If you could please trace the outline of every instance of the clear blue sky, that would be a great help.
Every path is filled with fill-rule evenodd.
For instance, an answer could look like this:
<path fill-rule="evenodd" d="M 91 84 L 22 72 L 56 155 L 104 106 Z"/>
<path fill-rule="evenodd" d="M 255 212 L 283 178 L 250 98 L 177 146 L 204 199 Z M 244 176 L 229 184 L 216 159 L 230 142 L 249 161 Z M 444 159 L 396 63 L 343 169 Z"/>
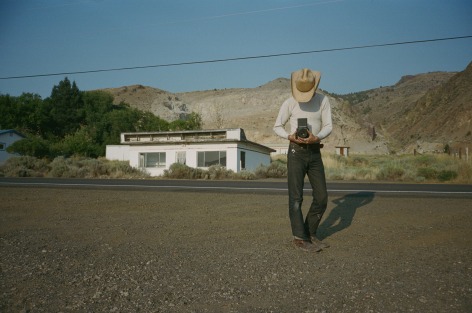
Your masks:
<path fill-rule="evenodd" d="M 464 0 L 212 0 L 0 0 L 0 78 L 6 77 L 162 65 L 335 49 L 472 35 L 472 1 Z M 24 92 L 37 93 L 44 98 L 49 96 L 53 86 L 66 76 L 77 83 L 80 91 L 139 84 L 176 92 L 213 89 L 257 87 L 279 77 L 289 78 L 292 71 L 305 67 L 322 71 L 321 89 L 340 94 L 359 91 L 395 84 L 402 76 L 437 71 L 462 71 L 472 60 L 472 38 L 465 39 L 360 49 L 323 52 L 222 62 L 158 67 L 121 71 L 0 80 L 0 93 L 17 96 Z"/>

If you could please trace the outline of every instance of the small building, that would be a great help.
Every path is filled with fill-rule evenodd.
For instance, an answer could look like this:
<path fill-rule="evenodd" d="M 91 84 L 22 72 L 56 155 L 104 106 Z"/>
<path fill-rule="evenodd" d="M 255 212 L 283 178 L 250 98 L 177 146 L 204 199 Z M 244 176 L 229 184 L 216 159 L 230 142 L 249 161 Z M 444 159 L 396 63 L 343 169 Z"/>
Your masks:
<path fill-rule="evenodd" d="M 190 167 L 206 169 L 213 165 L 220 165 L 237 173 L 243 170 L 253 171 L 260 165 L 266 166 L 270 164 L 270 153 L 275 151 L 269 147 L 247 140 L 243 129 L 236 129 L 202 130 L 155 132 L 133 132 L 121 134 L 120 145 L 106 145 L 106 159 L 128 161 L 131 166 L 144 169 L 152 176 L 160 176 L 175 163 L 181 163 Z"/>
<path fill-rule="evenodd" d="M 345 146 L 337 146 L 335 147 L 336 151 L 336 155 L 338 155 L 348 157 L 349 155 L 349 148 L 351 147 Z"/>
<path fill-rule="evenodd" d="M 23 139 L 26 137 L 24 135 L 14 130 L 10 129 L 8 130 L 0 130 L 0 164 L 2 164 L 8 159 L 14 156 L 18 156 L 15 154 L 9 153 L 6 151 L 7 147 L 11 145 L 15 142 L 19 140 Z"/>
<path fill-rule="evenodd" d="M 268 144 L 269 147 L 275 150 L 274 151 L 271 155 L 288 155 L 289 143 L 288 142 L 284 143 Z"/>

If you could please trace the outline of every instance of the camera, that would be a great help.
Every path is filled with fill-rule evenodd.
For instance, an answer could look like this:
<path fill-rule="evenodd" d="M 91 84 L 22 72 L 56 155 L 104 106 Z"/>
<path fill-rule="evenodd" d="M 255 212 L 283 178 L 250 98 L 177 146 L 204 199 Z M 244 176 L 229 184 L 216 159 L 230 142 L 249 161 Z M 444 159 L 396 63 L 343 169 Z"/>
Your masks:
<path fill-rule="evenodd" d="M 309 136 L 309 130 L 307 122 L 307 118 L 298 118 L 297 123 L 298 125 L 296 131 L 296 136 L 300 138 L 308 138 Z"/>

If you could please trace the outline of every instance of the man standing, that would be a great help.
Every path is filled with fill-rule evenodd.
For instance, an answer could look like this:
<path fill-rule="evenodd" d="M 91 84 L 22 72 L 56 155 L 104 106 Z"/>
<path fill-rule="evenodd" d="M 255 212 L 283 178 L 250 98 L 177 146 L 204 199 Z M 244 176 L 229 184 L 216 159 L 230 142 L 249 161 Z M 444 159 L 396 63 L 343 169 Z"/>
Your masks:
<path fill-rule="evenodd" d="M 327 207 L 328 198 L 324 168 L 320 151 L 320 141 L 330 135 L 332 128 L 331 108 L 328 97 L 316 92 L 320 81 L 321 73 L 307 68 L 291 73 L 291 84 L 292 96 L 283 103 L 281 107 L 273 129 L 278 136 L 290 140 L 287 159 L 288 175 L 289 213 L 293 237 L 293 242 L 296 247 L 306 251 L 319 251 L 330 246 L 317 238 L 316 233 L 322 217 Z M 302 210 L 304 179 L 307 175 L 312 188 L 312 202 L 304 221 Z M 285 129 L 285 124 L 290 120 L 290 134 Z"/>

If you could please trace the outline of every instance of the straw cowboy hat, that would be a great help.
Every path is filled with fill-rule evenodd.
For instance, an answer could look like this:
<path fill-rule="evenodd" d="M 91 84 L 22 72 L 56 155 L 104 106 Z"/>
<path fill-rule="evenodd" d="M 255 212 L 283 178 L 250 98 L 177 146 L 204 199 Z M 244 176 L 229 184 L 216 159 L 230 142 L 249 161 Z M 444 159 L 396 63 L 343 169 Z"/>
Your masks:
<path fill-rule="evenodd" d="M 317 71 L 313 71 L 305 68 L 291 73 L 291 88 L 293 97 L 299 102 L 308 102 L 313 96 L 318 87 L 321 77 L 321 73 Z"/>

